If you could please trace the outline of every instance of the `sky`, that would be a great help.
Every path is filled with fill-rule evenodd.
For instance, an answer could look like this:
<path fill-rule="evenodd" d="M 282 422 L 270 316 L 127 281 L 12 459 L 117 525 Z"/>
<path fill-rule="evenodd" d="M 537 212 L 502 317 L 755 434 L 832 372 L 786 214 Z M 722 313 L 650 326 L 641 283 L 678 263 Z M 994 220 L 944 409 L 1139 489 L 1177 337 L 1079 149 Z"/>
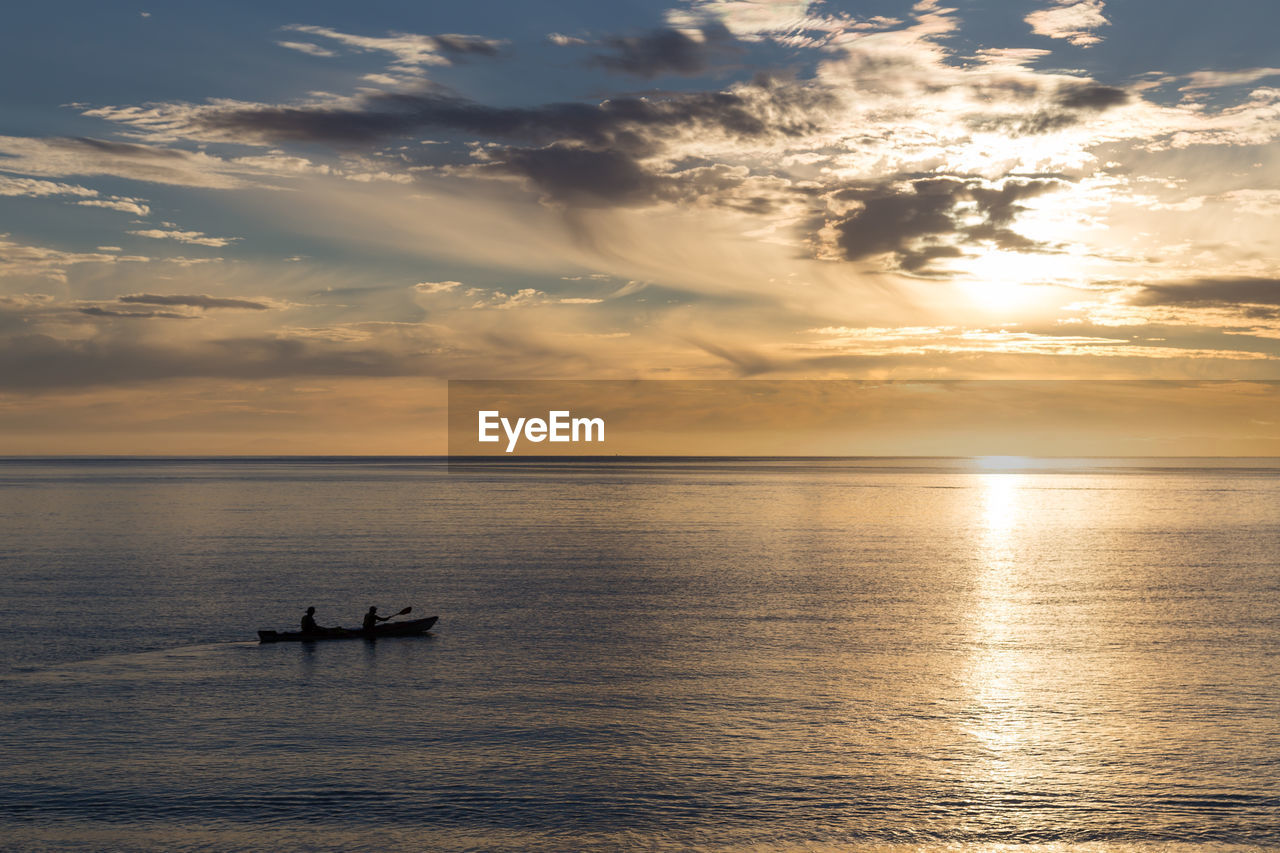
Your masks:
<path fill-rule="evenodd" d="M 1249 0 L 1099 0 L 536 2 L 222 3 L 214 5 L 54 2 L 9 9 L 0 46 L 0 326 L 0 453 L 432 453 L 444 450 L 446 379 L 874 379 L 1280 380 L 1280 5 Z"/>

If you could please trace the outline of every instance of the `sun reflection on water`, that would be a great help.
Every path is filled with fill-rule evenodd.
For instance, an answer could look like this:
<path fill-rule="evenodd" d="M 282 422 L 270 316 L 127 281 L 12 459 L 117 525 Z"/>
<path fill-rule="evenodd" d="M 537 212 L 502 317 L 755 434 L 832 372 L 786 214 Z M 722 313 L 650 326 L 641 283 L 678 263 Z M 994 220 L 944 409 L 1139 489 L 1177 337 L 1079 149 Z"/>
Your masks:
<path fill-rule="evenodd" d="M 1025 704 L 1024 679 L 1025 662 L 1017 631 L 1019 615 L 1017 592 L 1022 567 L 1016 546 L 1023 508 L 1021 504 L 1024 475 L 1013 473 L 980 474 L 981 501 L 975 526 L 976 577 L 971 636 L 973 654 L 968 685 L 974 705 L 973 734 L 985 748 L 990 760 L 981 770 L 988 779 L 1006 781 L 1023 775 L 1018 765 L 1020 752 L 1029 736 L 1029 724 L 1023 709 Z"/>

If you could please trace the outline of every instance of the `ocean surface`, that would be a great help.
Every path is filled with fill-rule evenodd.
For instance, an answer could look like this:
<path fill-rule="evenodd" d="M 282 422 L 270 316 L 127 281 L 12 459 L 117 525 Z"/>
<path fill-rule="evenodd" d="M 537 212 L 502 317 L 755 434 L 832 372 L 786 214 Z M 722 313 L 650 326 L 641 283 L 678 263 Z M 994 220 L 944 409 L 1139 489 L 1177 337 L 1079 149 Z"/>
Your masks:
<path fill-rule="evenodd" d="M 576 460 L 456 464 L 410 459 L 67 460 L 0 460 L 0 848 L 27 850 L 993 850 L 1107 851 L 1280 849 L 1280 460 Z M 293 629 L 309 604 L 322 624 L 356 625 L 367 606 L 441 617 L 427 638 L 258 645 L 257 628 Z"/>

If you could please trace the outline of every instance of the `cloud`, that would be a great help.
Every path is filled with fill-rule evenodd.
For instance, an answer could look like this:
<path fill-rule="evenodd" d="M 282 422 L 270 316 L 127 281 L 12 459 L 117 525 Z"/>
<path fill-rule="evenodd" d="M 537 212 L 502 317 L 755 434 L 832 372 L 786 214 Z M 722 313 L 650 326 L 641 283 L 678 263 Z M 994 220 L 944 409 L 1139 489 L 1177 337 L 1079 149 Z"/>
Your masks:
<path fill-rule="evenodd" d="M 98 337 L 68 340 L 40 334 L 22 334 L 0 339 L 0 388 L 21 391 L 44 391 L 54 389 L 126 384 L 181 378 L 257 379 L 317 376 L 408 376 L 437 374 L 436 360 L 428 353 L 402 353 L 389 349 L 286 337 L 243 337 L 196 341 L 183 345 L 153 341 L 136 341 L 121 337 Z"/>
<path fill-rule="evenodd" d="M 501 47 L 507 43 L 502 40 L 490 39 L 473 35 L 449 34 L 440 34 L 430 37 L 435 43 L 438 49 L 445 53 L 456 57 L 468 55 L 489 56 L 499 55 Z"/>
<path fill-rule="evenodd" d="M 83 197 L 95 197 L 99 194 L 97 190 L 75 185 L 28 178 L 17 178 L 0 175 L 0 196 L 15 197 L 44 197 L 64 195 Z M 4 165 L 4 161 L 0 161 L 0 165 Z"/>
<path fill-rule="evenodd" d="M 336 52 L 319 46 L 312 43 L 288 41 L 276 41 L 277 45 L 313 56 L 322 57 L 333 57 L 337 55 Z"/>
<path fill-rule="evenodd" d="M 107 251 L 88 253 L 70 252 L 44 247 L 21 244 L 6 239 L 9 235 L 0 233 L 0 277 L 29 276 L 65 281 L 68 267 L 79 264 L 94 263 L 109 264 L 131 262 L 145 262 L 149 258 L 138 256 L 126 256 Z"/>
<path fill-rule="evenodd" d="M 380 180 L 407 182 L 409 175 L 388 173 L 374 167 L 372 161 L 351 157 L 339 165 L 320 164 L 298 155 L 275 151 L 264 154 L 224 159 L 201 151 L 188 151 L 177 148 L 85 138 L 29 138 L 0 136 L 0 169 L 13 173 L 55 177 L 74 175 L 105 175 L 161 184 L 210 189 L 277 189 L 287 184 L 262 180 L 266 177 L 284 181 L 310 175 L 328 175 L 361 182 Z M 88 109 L 85 114 L 133 125 L 158 138 L 172 139 L 189 130 L 187 115 L 200 112 L 200 108 L 166 106 Z M 0 195 L 74 195 L 93 199 L 101 196 L 96 190 L 32 179 L 0 177 Z M 146 206 L 141 199 L 110 195 L 107 199 L 120 205 L 94 205 L 139 214 L 128 205 Z M 219 104 L 215 109 L 228 109 L 228 104 Z"/>
<path fill-rule="evenodd" d="M 235 167 L 216 157 L 200 152 L 189 152 L 176 149 L 87 138 L 52 138 L 46 139 L 0 136 L 0 165 L 7 171 L 38 176 L 111 175 L 135 180 L 174 185 L 226 189 L 246 186 L 241 178 L 234 176 Z M 129 109 L 134 116 L 146 111 Z"/>
<path fill-rule="evenodd" d="M 216 297 L 205 295 L 176 295 L 133 294 L 119 297 L 117 302 L 129 304 L 145 304 L 167 306 L 187 306 L 205 309 L 220 308 L 259 310 L 268 310 L 276 306 L 266 301 L 237 298 Z"/>
<path fill-rule="evenodd" d="M 186 320 L 191 319 L 198 319 L 197 315 L 155 311 L 122 311 L 105 308 L 98 306 L 88 306 L 77 309 L 80 313 L 90 316 L 116 318 L 176 319 Z"/>
<path fill-rule="evenodd" d="M 546 293 L 534 288 L 522 288 L 512 295 L 498 290 L 490 294 L 484 299 L 474 303 L 472 308 L 494 308 L 500 310 L 505 310 L 542 304 L 549 300 Z"/>
<path fill-rule="evenodd" d="M 668 22 L 677 27 L 692 28 L 705 23 L 708 19 L 715 20 L 739 37 L 751 38 L 766 35 L 790 33 L 824 24 L 808 15 L 812 0 L 691 0 L 685 9 L 673 9 L 666 14 Z"/>
<path fill-rule="evenodd" d="M 1273 358 L 1266 353 L 1234 349 L 1209 349 L 1156 345 L 1123 337 L 1052 334 L 1003 328 L 990 329 L 945 326 L 941 327 L 867 328 L 830 327 L 809 330 L 820 336 L 811 346 L 814 351 L 835 350 L 843 354 L 880 357 L 935 355 L 985 354 L 1122 358 L 1130 359 L 1210 358 L 1234 361 L 1261 361 Z"/>
<path fill-rule="evenodd" d="M 561 46 L 580 45 L 585 45 L 589 43 L 586 39 L 553 32 L 547 35 L 547 39 L 554 44 Z"/>
<path fill-rule="evenodd" d="M 307 25 L 290 25 L 284 29 L 329 39 L 363 52 L 381 52 L 393 57 L 390 68 L 400 73 L 419 74 L 425 66 L 449 65 L 453 61 L 472 56 L 496 56 L 506 42 L 474 35 L 452 34 L 428 35 L 394 32 L 382 37 L 361 36 L 341 32 L 330 28 Z M 295 43 L 280 42 L 286 46 L 301 50 Z"/>
<path fill-rule="evenodd" d="M 264 380 L 315 377 L 338 378 L 484 376 L 507 375 L 513 363 L 526 375 L 557 376 L 590 366 L 583 351 L 554 343 L 555 333 L 540 332 L 509 310 L 473 311 L 462 305 L 455 310 L 472 321 L 453 330 L 437 323 L 359 321 L 309 327 L 283 327 L 252 333 L 226 333 L 246 327 L 239 319 L 233 324 L 208 318 L 197 324 L 139 323 L 135 321 L 202 318 L 203 314 L 171 310 L 63 303 L 44 296 L 0 299 L 0 354 L 0 391 L 39 392 L 159 382 L 178 379 Z M 503 309 L 546 304 L 546 294 L 530 289 L 513 294 L 495 293 L 489 308 Z M 565 318 L 583 306 L 546 306 Z M 577 346 L 595 346 L 586 340 Z"/>
<path fill-rule="evenodd" d="M 126 233 L 151 239 L 167 239 L 186 244 L 213 247 L 224 247 L 241 238 L 226 238 L 205 236 L 201 231 L 186 231 L 175 229 L 142 229 L 129 231 Z"/>
<path fill-rule="evenodd" d="M 147 216 L 150 212 L 150 207 L 139 199 L 121 198 L 114 198 L 110 199 L 100 199 L 84 200 L 76 202 L 77 205 L 89 207 L 98 207 L 127 213 L 137 216 Z"/>
<path fill-rule="evenodd" d="M 1180 91 L 1188 91 L 1250 84 L 1267 77 L 1280 76 L 1280 68 L 1273 68 L 1267 67 L 1233 71 L 1197 71 L 1187 76 L 1188 83 L 1180 88 Z"/>
<path fill-rule="evenodd" d="M 51 332 L 65 332 L 65 324 L 79 317 L 115 319 L 199 319 L 205 316 L 203 312 L 210 309 L 245 309 L 263 311 L 279 306 L 274 300 L 255 300 L 194 295 L 170 295 L 134 294 L 117 297 L 111 302 L 93 302 L 82 300 L 58 301 L 51 297 L 39 295 L 0 296 L 0 331 L 13 324 L 5 322 L 16 315 L 22 318 L 21 330 L 27 333 L 42 332 L 52 322 Z M 145 310 L 136 306 L 157 306 L 161 308 L 195 309 L 182 311 L 166 310 Z M 69 335 L 76 339 L 84 336 L 82 330 Z"/>
<path fill-rule="evenodd" d="M 1124 105 L 1132 99 L 1129 93 L 1122 89 L 1088 82 L 1081 82 L 1062 85 L 1057 92 L 1056 101 L 1059 105 L 1068 109 L 1100 112 L 1107 109 Z"/>
<path fill-rule="evenodd" d="M 444 282 L 424 282 L 413 286 L 416 292 L 427 295 L 454 298 L 445 300 L 455 307 L 471 309 L 493 309 L 504 310 L 556 304 L 565 305 L 584 305 L 601 303 L 603 299 L 584 297 L 567 297 L 555 298 L 538 288 L 522 288 L 511 294 L 498 290 L 488 290 L 478 287 L 465 287 L 461 282 L 448 281 Z M 462 297 L 463 301 L 455 297 Z"/>
<path fill-rule="evenodd" d="M 1102 12 L 1106 4 L 1101 0 L 1055 0 L 1055 5 L 1028 14 L 1023 20 L 1031 26 L 1033 33 L 1057 39 L 1063 39 L 1076 46 L 1088 47 L 1099 43 L 1103 40 L 1094 31 L 1110 23 Z"/>
<path fill-rule="evenodd" d="M 1207 278 L 1184 282 L 1143 285 L 1129 300 L 1131 304 L 1146 306 L 1206 306 L 1225 307 L 1245 305 L 1280 306 L 1280 278 L 1261 278 Z"/>
<path fill-rule="evenodd" d="M 669 180 L 647 171 L 632 157 L 614 150 L 596 150 L 577 145 L 558 144 L 542 148 L 509 148 L 484 152 L 484 161 L 496 170 L 527 177 L 555 200 L 586 206 L 605 206 L 653 203 Z"/>
<path fill-rule="evenodd" d="M 447 293 L 461 287 L 461 283 L 456 281 L 446 281 L 442 282 L 422 282 L 415 285 L 415 289 L 419 292 L 427 294 Z"/>
<path fill-rule="evenodd" d="M 820 51 L 807 54 L 804 76 L 764 75 L 714 91 L 684 91 L 513 107 L 481 103 L 426 83 L 413 90 L 324 94 L 285 104 L 220 101 L 104 108 L 87 113 L 118 122 L 126 132 L 169 136 L 191 144 L 222 143 L 272 146 L 271 154 L 222 162 L 240 179 L 256 171 L 296 176 L 322 196 L 333 187 L 314 179 L 359 162 L 366 175 L 413 182 L 405 194 L 369 194 L 368 205 L 409 212 L 442 185 L 512 210 L 542 200 L 573 243 L 545 252 L 552 257 L 643 255 L 641 247 L 617 247 L 627 229 L 652 237 L 684 211 L 717 207 L 716 227 L 873 272 L 896 271 L 931 277 L 977 272 L 980 255 L 1041 252 L 1086 256 L 1112 201 L 1124 193 L 1134 148 L 1238 143 L 1275 134 L 1274 101 L 1261 94 L 1229 110 L 1145 101 L 1142 86 L 1117 87 L 1077 72 L 1038 69 L 1045 51 L 987 49 L 969 58 L 949 39 L 960 19 L 940 3 L 919 3 L 906 26 L 897 21 L 829 23 Z M 716 43 L 730 46 L 752 26 L 728 23 L 741 12 L 817 26 L 807 3 L 727 2 L 682 5 L 692 17 L 678 26 L 603 42 L 611 48 L 593 63 L 632 74 L 691 73 L 707 68 Z M 497 43 L 397 34 L 372 39 L 319 28 L 292 28 L 348 48 L 386 54 L 403 67 L 379 83 L 403 81 L 403 68 L 427 68 L 443 57 L 498 51 Z M 1069 38 L 1066 22 L 1102 24 L 1102 3 L 1043 3 L 1039 24 L 1056 23 L 1058 37 Z M 480 265 L 493 261 L 479 246 L 489 234 L 483 227 L 461 248 L 432 249 L 465 254 Z M 1066 195 L 1053 214 L 1030 200 L 1051 191 Z M 628 216 L 629 210 L 658 206 L 649 223 Z M 437 236 L 457 227 L 451 223 L 422 226 Z"/>
<path fill-rule="evenodd" d="M 723 24 L 703 24 L 693 35 L 685 30 L 666 28 L 658 29 L 639 36 L 613 36 L 605 39 L 603 43 L 613 50 L 612 54 L 595 55 L 589 64 L 610 70 L 650 78 L 668 73 L 690 76 L 706 72 L 711 58 L 731 52 L 735 44 L 733 36 Z"/>
<path fill-rule="evenodd" d="M 827 224 L 828 238 L 840 257 L 851 261 L 889 254 L 900 268 L 909 272 L 929 272 L 934 260 L 963 257 L 965 245 L 988 241 L 1005 250 L 1036 251 L 1046 248 L 1014 232 L 1008 227 L 1024 208 L 1019 202 L 1061 189 L 1065 184 L 1058 180 L 1007 180 L 999 185 L 985 185 L 981 180 L 947 177 L 917 179 L 904 186 L 895 185 L 837 191 L 831 198 L 838 203 L 853 204 L 852 213 Z M 968 224 L 965 220 L 965 206 L 982 219 Z"/>
<path fill-rule="evenodd" d="M 17 178 L 0 175 L 0 196 L 17 197 L 39 197 L 70 196 L 82 199 L 74 203 L 82 206 L 97 207 L 129 213 L 138 216 L 147 216 L 151 210 L 143 199 L 115 196 L 100 198 L 97 190 L 77 185 L 60 183 L 30 178 Z"/>
<path fill-rule="evenodd" d="M 733 136 L 797 133 L 805 125 L 804 119 L 780 105 L 768 123 L 760 111 L 764 89 L 745 93 L 701 92 L 678 94 L 659 99 L 616 97 L 597 104 L 569 102 L 524 108 L 492 107 L 442 93 L 370 93 L 343 104 L 290 106 L 230 104 L 172 105 L 139 117 L 120 110 L 112 116 L 122 122 L 177 132 L 189 138 L 270 145 L 286 142 L 374 143 L 430 128 L 537 142 L 575 140 L 598 147 L 612 143 L 635 149 L 651 144 L 644 131 L 688 133 L 703 129 Z"/>

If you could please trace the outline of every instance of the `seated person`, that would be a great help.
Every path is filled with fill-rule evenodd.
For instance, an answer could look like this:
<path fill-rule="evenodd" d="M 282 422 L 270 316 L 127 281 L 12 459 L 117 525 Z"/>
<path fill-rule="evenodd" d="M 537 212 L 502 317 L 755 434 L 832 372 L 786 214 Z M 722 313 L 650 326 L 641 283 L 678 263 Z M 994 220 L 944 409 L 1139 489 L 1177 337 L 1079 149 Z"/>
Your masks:
<path fill-rule="evenodd" d="M 329 630 L 318 625 L 314 617 L 316 607 L 308 607 L 305 614 L 301 620 L 301 633 L 317 634 L 325 633 Z"/>

